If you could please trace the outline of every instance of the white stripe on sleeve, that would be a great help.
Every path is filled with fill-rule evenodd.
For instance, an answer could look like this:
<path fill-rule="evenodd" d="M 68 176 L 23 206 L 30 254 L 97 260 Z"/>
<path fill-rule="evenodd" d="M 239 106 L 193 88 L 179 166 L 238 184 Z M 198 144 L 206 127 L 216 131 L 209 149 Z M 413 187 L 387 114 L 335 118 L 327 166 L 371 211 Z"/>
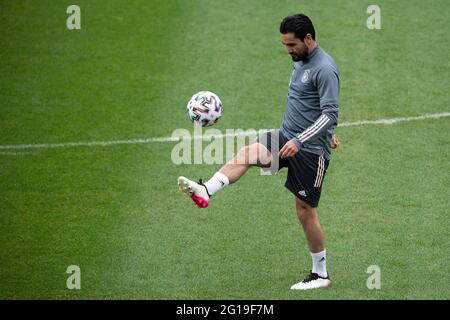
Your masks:
<path fill-rule="evenodd" d="M 329 116 L 323 115 L 319 117 L 317 121 L 305 131 L 298 135 L 298 138 L 302 144 L 304 142 L 319 132 L 330 120 Z"/>

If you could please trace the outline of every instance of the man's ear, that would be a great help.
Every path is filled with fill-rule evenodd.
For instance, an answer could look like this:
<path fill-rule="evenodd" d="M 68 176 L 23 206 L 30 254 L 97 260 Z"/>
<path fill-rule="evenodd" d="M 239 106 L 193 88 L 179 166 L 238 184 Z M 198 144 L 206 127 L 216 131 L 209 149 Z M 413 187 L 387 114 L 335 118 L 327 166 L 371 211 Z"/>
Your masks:
<path fill-rule="evenodd" d="M 314 41 L 311 34 L 309 33 L 308 32 L 304 39 L 304 42 L 308 47 L 312 45 Z"/>

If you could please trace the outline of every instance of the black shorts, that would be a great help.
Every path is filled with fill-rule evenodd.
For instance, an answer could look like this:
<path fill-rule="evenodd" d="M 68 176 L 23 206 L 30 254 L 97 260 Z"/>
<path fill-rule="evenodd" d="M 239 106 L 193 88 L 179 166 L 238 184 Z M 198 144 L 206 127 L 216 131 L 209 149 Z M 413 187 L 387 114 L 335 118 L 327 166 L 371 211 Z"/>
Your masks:
<path fill-rule="evenodd" d="M 286 166 L 288 169 L 287 179 L 284 186 L 291 191 L 298 198 L 313 207 L 317 207 L 319 202 L 323 180 L 330 161 L 325 159 L 323 155 L 318 155 L 300 150 L 292 157 L 282 159 L 277 156 L 278 152 L 289 140 L 278 130 L 273 130 L 259 135 L 256 141 L 264 145 L 271 152 L 274 158 L 271 165 L 270 170 L 273 174 Z"/>

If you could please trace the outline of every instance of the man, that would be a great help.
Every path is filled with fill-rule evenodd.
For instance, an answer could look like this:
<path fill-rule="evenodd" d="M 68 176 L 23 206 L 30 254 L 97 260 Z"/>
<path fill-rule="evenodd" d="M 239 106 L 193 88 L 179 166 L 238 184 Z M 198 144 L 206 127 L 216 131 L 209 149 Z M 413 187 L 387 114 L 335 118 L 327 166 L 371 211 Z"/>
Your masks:
<path fill-rule="evenodd" d="M 310 274 L 300 282 L 291 286 L 294 291 L 332 286 L 326 268 L 326 254 L 323 231 L 319 222 L 317 211 L 323 181 L 330 159 L 330 149 L 338 146 L 339 142 L 333 133 L 337 123 L 338 114 L 339 72 L 334 61 L 315 41 L 315 31 L 311 20 L 303 13 L 284 18 L 280 26 L 281 41 L 294 61 L 294 67 L 289 86 L 285 116 L 280 129 L 260 135 L 255 142 L 242 148 L 235 157 L 227 163 L 206 183 L 196 183 L 184 177 L 179 177 L 178 182 L 180 190 L 190 196 L 195 204 L 201 208 L 207 207 L 212 195 L 229 184 L 236 182 L 252 166 L 267 167 L 269 163 L 276 170 L 285 167 L 289 168 L 285 185 L 295 196 L 296 211 L 303 228 L 311 254 L 313 267 Z"/>

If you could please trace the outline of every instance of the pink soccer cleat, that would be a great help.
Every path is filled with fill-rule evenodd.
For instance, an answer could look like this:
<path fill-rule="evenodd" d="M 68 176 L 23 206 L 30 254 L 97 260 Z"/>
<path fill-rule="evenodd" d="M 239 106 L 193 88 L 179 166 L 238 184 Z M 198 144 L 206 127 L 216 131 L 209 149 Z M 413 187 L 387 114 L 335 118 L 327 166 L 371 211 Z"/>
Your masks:
<path fill-rule="evenodd" d="M 181 175 L 178 179 L 179 190 L 189 196 L 192 200 L 197 206 L 199 208 L 205 208 L 209 205 L 209 201 L 210 197 L 206 188 L 201 181 L 197 183 L 186 178 Z"/>

